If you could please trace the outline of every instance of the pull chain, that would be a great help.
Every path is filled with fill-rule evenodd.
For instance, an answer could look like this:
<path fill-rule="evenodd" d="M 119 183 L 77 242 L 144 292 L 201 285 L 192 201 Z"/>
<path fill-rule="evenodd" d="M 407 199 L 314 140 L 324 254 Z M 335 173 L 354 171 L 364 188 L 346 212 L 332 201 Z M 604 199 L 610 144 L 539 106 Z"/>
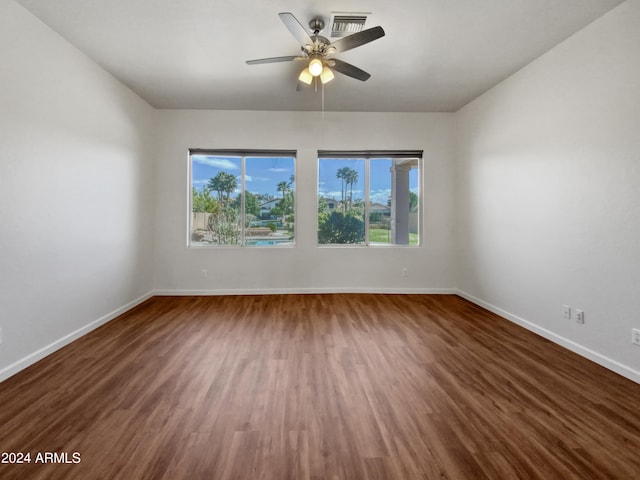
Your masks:
<path fill-rule="evenodd" d="M 324 84 L 321 85 L 322 104 L 322 113 L 321 117 L 323 121 L 324 119 L 325 99 L 324 90 Z"/>

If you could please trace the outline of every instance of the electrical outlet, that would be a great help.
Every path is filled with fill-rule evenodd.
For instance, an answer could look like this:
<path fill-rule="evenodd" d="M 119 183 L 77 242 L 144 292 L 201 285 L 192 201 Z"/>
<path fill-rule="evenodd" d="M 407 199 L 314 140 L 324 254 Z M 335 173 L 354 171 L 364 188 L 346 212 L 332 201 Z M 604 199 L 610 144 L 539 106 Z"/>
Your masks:
<path fill-rule="evenodd" d="M 570 319 L 571 317 L 571 307 L 568 305 L 564 305 L 562 306 L 563 310 L 563 318 Z"/>
<path fill-rule="evenodd" d="M 635 345 L 640 346 L 640 329 L 632 329 L 632 343 Z"/>
<path fill-rule="evenodd" d="M 581 310 L 577 309 L 575 310 L 576 318 L 576 322 L 580 324 L 584 324 L 585 323 L 584 318 L 584 312 Z"/>
<path fill-rule="evenodd" d="M 201 272 L 201 276 L 202 278 L 206 278 L 208 275 L 208 273 L 206 269 L 202 269 Z"/>

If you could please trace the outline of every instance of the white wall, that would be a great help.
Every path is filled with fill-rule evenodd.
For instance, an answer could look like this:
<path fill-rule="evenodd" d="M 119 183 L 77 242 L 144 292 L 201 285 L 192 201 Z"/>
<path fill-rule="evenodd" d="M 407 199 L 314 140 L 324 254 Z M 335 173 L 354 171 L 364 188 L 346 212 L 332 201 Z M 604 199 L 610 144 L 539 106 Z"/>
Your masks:
<path fill-rule="evenodd" d="M 0 347 L 0 381 L 20 369 L 126 308 L 152 290 L 152 229 L 154 208 L 151 145 L 154 110 L 12 0 L 0 0 L 0 325 L 3 341 Z"/>
<path fill-rule="evenodd" d="M 457 190 L 458 286 L 467 296 L 635 380 L 640 381 L 640 347 L 631 345 L 631 328 L 640 326 L 640 1 L 629 0 L 457 112 Z M 585 325 L 561 318 L 563 303 L 585 311 Z"/>
<path fill-rule="evenodd" d="M 189 111 L 160 111 L 158 122 L 158 189 L 156 231 L 156 289 L 164 293 L 176 293 L 368 291 L 437 291 L 454 288 L 452 234 L 453 221 L 452 154 L 453 114 L 390 114 L 332 113 L 307 112 Z M 296 218 L 297 245 L 294 249 L 276 248 L 232 248 L 188 249 L 187 242 L 188 148 L 239 148 L 294 149 L 298 151 L 296 170 L 297 207 Z M 317 247 L 317 149 L 424 149 L 425 207 L 423 245 L 418 248 Z M 409 277 L 400 277 L 402 267 L 409 267 Z M 208 269 L 209 277 L 202 278 L 200 269 Z"/>

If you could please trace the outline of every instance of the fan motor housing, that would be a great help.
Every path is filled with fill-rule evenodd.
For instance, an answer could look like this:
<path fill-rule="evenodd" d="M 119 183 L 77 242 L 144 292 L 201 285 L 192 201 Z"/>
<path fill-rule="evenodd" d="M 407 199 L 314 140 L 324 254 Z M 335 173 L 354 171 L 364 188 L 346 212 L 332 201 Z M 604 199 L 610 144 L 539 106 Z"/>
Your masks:
<path fill-rule="evenodd" d="M 309 22 L 309 26 L 310 28 L 314 33 L 316 35 L 324 30 L 325 26 L 325 23 L 323 19 L 318 17 L 313 19 Z"/>

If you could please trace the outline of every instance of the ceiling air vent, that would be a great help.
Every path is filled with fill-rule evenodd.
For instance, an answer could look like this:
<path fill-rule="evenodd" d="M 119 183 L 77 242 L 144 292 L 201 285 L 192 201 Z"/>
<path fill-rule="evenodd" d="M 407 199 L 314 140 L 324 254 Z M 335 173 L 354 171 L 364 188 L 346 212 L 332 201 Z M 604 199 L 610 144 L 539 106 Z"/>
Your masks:
<path fill-rule="evenodd" d="M 369 13 L 332 13 L 331 22 L 331 38 L 338 38 L 357 33 L 363 30 Z"/>

